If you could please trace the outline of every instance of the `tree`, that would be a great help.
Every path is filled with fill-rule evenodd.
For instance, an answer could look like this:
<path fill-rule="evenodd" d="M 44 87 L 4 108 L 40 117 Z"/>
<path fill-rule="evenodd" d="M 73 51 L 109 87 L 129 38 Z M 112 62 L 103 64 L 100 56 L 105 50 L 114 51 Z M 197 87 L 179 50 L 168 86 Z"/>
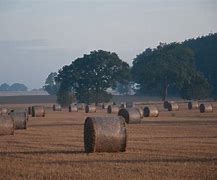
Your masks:
<path fill-rule="evenodd" d="M 58 91 L 59 87 L 59 85 L 56 81 L 55 78 L 57 77 L 57 73 L 55 72 L 51 72 L 48 76 L 45 82 L 45 84 L 43 88 L 44 89 L 50 94 L 52 95 L 56 95 Z"/>
<path fill-rule="evenodd" d="M 8 83 L 4 83 L 0 85 L 0 91 L 9 91 L 10 89 L 10 85 L 6 84 Z"/>
<path fill-rule="evenodd" d="M 188 85 L 192 83 L 194 78 L 197 71 L 195 65 L 194 52 L 190 49 L 185 47 L 180 44 L 176 43 L 172 43 L 168 45 L 164 44 L 160 44 L 156 49 L 148 49 L 134 59 L 133 64 L 132 71 L 131 71 L 133 79 L 135 82 L 140 84 L 142 91 L 148 90 L 152 90 L 157 92 L 161 94 L 162 100 L 165 100 L 167 96 L 168 88 L 174 88 L 180 91 L 184 89 L 184 85 Z M 200 80 L 202 79 L 197 79 Z"/>
<path fill-rule="evenodd" d="M 15 83 L 11 85 L 9 89 L 11 90 L 9 91 L 27 91 L 28 89 L 24 84 L 16 83 Z"/>
<path fill-rule="evenodd" d="M 196 60 L 196 65 L 199 71 L 202 72 L 207 79 L 210 84 L 212 85 L 213 89 L 212 94 L 217 97 L 217 79 L 216 81 L 217 73 L 217 33 L 213 34 L 210 34 L 206 36 L 199 37 L 195 39 L 190 39 L 182 43 L 183 45 L 184 46 L 190 48 L 194 51 Z"/>
<path fill-rule="evenodd" d="M 68 66 L 64 66 L 59 72 L 57 79 L 61 84 L 61 89 L 63 87 L 69 91 L 73 92 L 76 96 L 76 97 L 80 102 L 84 102 L 88 103 L 93 102 L 97 103 L 99 102 L 106 101 L 112 97 L 105 91 L 110 87 L 115 87 L 116 82 L 128 81 L 130 73 L 130 68 L 128 64 L 119 59 L 118 54 L 100 50 L 97 51 L 92 51 L 89 55 L 85 55 L 81 58 L 78 58 L 74 61 Z"/>
<path fill-rule="evenodd" d="M 197 100 L 204 98 L 205 98 L 209 97 L 211 90 L 211 88 L 207 80 L 202 73 L 198 72 L 195 72 L 193 77 L 192 78 L 190 83 L 184 83 L 184 84 L 181 90 L 181 94 L 182 98 L 190 100 L 192 99 Z"/>

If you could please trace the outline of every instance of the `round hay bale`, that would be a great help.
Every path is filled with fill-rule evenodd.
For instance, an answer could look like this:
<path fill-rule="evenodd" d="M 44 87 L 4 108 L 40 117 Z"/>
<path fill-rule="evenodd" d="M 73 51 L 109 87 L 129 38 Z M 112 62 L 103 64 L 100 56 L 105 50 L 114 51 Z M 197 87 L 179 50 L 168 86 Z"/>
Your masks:
<path fill-rule="evenodd" d="M 32 115 L 32 106 L 29 106 L 28 109 L 28 114 L 31 115 Z"/>
<path fill-rule="evenodd" d="M 199 108 L 201 113 L 204 113 L 213 112 L 213 108 L 212 104 L 200 104 L 200 107 Z"/>
<path fill-rule="evenodd" d="M 94 105 L 86 105 L 85 108 L 85 113 L 95 113 L 96 111 L 96 106 Z"/>
<path fill-rule="evenodd" d="M 144 116 L 144 112 L 142 107 L 136 107 L 138 110 L 140 114 L 141 118 L 145 117 Z"/>
<path fill-rule="evenodd" d="M 119 108 L 120 110 L 119 106 L 115 105 L 109 105 L 107 109 L 107 113 L 109 114 L 113 113 L 118 114 Z"/>
<path fill-rule="evenodd" d="M 85 104 L 83 103 L 78 103 L 77 106 L 78 110 L 84 110 L 85 108 Z"/>
<path fill-rule="evenodd" d="M 73 105 L 69 105 L 69 112 L 78 112 L 78 107 L 77 106 L 72 104 Z"/>
<path fill-rule="evenodd" d="M 107 109 L 110 104 L 111 106 L 111 103 L 103 103 L 102 105 L 102 109 Z"/>
<path fill-rule="evenodd" d="M 178 111 L 179 109 L 179 107 L 177 103 L 169 103 L 168 106 L 168 111 Z"/>
<path fill-rule="evenodd" d="M 158 117 L 159 113 L 159 112 L 156 106 L 148 106 L 144 107 L 143 113 L 144 111 L 144 117 Z"/>
<path fill-rule="evenodd" d="M 141 115 L 138 109 L 139 108 L 134 108 L 134 107 L 132 108 L 123 108 L 119 110 L 118 115 L 124 117 L 124 118 L 126 122 L 126 123 L 131 124 L 137 123 L 141 123 Z"/>
<path fill-rule="evenodd" d="M 45 110 L 43 106 L 32 106 L 32 117 L 45 117 Z"/>
<path fill-rule="evenodd" d="M 192 101 L 188 102 L 188 108 L 189 110 L 198 109 L 199 107 L 199 103 L 196 101 Z"/>
<path fill-rule="evenodd" d="M 87 117 L 85 121 L 84 128 L 84 145 L 85 151 L 86 153 L 99 152 L 123 152 L 126 150 L 127 138 L 127 133 L 125 121 L 123 117 L 117 116 L 115 117 Z"/>
<path fill-rule="evenodd" d="M 125 102 L 121 102 L 120 104 L 120 108 L 126 108 L 126 103 Z"/>
<path fill-rule="evenodd" d="M 14 121 L 11 116 L 5 115 L 1 116 L 0 117 L 0 135 L 13 135 L 14 133 Z"/>
<path fill-rule="evenodd" d="M 0 114 L 3 115 L 7 115 L 9 113 L 9 109 L 4 107 L 2 108 L 0 108 Z"/>
<path fill-rule="evenodd" d="M 57 104 L 54 104 L 53 107 L 53 111 L 61 111 L 61 105 Z"/>
<path fill-rule="evenodd" d="M 134 107 L 134 103 L 132 102 L 126 102 L 126 108 L 130 108 Z"/>
<path fill-rule="evenodd" d="M 10 113 L 10 114 L 12 118 L 14 121 L 14 126 L 15 130 L 22 129 L 27 129 L 28 116 L 26 111 L 24 110 L 16 110 Z"/>

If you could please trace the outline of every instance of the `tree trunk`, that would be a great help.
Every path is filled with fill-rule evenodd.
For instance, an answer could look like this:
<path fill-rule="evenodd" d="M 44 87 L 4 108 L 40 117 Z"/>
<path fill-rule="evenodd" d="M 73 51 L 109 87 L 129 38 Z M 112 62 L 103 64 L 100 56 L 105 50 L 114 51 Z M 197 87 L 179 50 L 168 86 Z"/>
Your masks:
<path fill-rule="evenodd" d="M 167 80 L 164 84 L 163 92 L 162 96 L 162 100 L 165 101 L 167 97 L 168 93 L 168 89 L 169 85 L 167 82 Z"/>

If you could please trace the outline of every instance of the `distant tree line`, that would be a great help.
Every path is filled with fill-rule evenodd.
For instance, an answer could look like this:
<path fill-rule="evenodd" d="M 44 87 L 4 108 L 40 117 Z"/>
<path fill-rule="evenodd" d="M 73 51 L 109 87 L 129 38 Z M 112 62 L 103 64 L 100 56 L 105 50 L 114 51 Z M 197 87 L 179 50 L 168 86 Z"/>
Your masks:
<path fill-rule="evenodd" d="M 7 84 L 8 83 L 4 83 L 0 85 L 0 91 L 7 91 L 5 92 L 10 91 L 27 91 L 28 89 L 24 84 L 16 83 L 15 83 L 11 85 Z"/>
<path fill-rule="evenodd" d="M 171 44 L 160 43 L 155 49 L 148 48 L 133 59 L 133 66 L 131 67 L 125 62 L 120 59 L 116 53 L 101 50 L 93 51 L 89 54 L 85 54 L 83 57 L 75 59 L 71 64 L 63 67 L 56 73 L 51 73 L 47 79 L 44 88 L 46 90 L 51 94 L 56 94 L 58 97 L 58 102 L 64 105 L 69 105 L 74 97 L 79 101 L 88 103 L 95 102 L 95 103 L 109 101 L 112 95 L 108 93 L 107 89 L 110 88 L 118 90 L 122 94 L 127 94 L 130 88 L 137 84 L 137 94 L 145 94 L 160 95 L 164 101 L 168 94 L 178 95 L 185 99 L 200 99 L 210 97 L 217 97 L 217 40 L 217 34 L 210 34 L 206 36 L 188 40 L 181 43 L 169 43 Z"/>

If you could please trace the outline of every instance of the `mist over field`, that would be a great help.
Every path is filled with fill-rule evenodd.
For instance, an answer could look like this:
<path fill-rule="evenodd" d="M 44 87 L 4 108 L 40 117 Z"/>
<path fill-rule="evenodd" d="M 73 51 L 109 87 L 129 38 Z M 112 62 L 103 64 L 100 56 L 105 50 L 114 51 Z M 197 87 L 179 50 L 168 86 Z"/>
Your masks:
<path fill-rule="evenodd" d="M 119 55 L 121 59 L 131 64 L 133 58 L 147 48 L 156 46 L 161 42 L 183 41 L 183 40 L 203 35 L 217 31 L 217 25 L 216 21 L 217 17 L 217 2 L 214 0 L 180 0 L 176 1 L 168 0 L 160 1 L 162 0 L 131 0 L 125 1 L 121 0 L 113 1 L 102 1 L 97 0 L 91 1 L 84 0 L 80 1 L 58 0 L 53 1 L 49 0 L 42 1 L 30 0 L 0 0 L 0 60 L 1 64 L 0 69 L 0 83 L 12 83 L 17 82 L 26 84 L 29 89 L 42 87 L 48 74 L 59 69 L 66 64 L 70 64 L 75 58 L 83 56 L 84 53 L 88 53 L 92 50 L 102 49 L 115 52 Z"/>

